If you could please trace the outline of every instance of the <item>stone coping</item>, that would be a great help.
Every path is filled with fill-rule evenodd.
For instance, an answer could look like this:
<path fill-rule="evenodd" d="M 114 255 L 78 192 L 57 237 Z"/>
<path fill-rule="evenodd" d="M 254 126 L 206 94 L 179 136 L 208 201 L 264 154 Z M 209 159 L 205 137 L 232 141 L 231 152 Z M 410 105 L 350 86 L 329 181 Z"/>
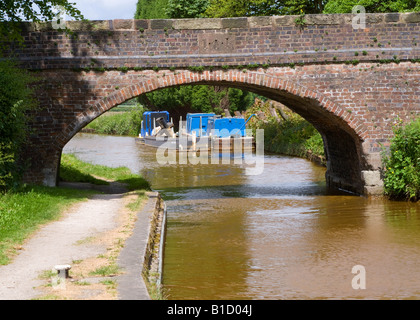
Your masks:
<path fill-rule="evenodd" d="M 125 19 L 101 20 L 66 21 L 66 26 L 69 30 L 76 31 L 139 31 L 143 32 L 147 30 L 213 30 L 243 28 L 254 28 L 288 26 L 296 26 L 296 20 L 301 16 L 293 15 L 285 16 L 261 16 L 249 17 L 227 18 L 174 19 L 157 19 L 147 20 Z M 366 13 L 366 24 L 382 24 L 387 23 L 391 24 L 402 23 L 420 23 L 420 12 L 411 12 L 409 13 Z M 351 24 L 355 15 L 351 14 L 316 14 L 312 15 L 304 15 L 305 26 L 316 25 L 340 25 Z M 51 22 L 36 23 L 22 22 L 24 31 L 53 31 Z"/>

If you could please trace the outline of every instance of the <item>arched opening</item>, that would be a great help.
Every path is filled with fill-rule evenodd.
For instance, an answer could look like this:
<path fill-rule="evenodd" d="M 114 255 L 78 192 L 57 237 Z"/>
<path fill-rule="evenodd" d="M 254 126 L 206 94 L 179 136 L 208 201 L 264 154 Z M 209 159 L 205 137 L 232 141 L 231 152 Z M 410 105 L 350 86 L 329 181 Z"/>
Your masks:
<path fill-rule="evenodd" d="M 262 71 L 241 71 L 237 70 L 193 72 L 183 70 L 178 72 L 154 73 L 128 86 L 122 87 L 103 99 L 98 99 L 96 103 L 77 116 L 56 139 L 56 145 L 60 145 L 60 152 L 56 163 L 58 169 L 61 151 L 67 142 L 86 125 L 104 113 L 126 101 L 146 93 L 165 88 L 183 85 L 212 85 L 236 88 L 250 91 L 281 103 L 300 115 L 309 122 L 319 131 L 323 138 L 327 163 L 326 181 L 329 186 L 357 193 L 363 194 L 361 145 L 364 139 L 365 127 L 355 116 L 348 112 L 328 98 L 320 93 L 312 91 L 303 86 Z"/>

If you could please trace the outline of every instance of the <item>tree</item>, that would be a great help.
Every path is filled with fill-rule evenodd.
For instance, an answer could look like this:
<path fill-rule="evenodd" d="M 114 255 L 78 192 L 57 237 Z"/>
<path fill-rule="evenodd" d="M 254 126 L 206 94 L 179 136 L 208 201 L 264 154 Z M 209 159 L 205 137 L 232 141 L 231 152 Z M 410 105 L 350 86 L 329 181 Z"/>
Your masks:
<path fill-rule="evenodd" d="M 281 15 L 300 14 L 302 11 L 307 14 L 323 13 L 322 12 L 327 1 L 325 0 L 260 0 L 210 0 L 210 4 L 205 13 L 209 17 L 228 17 L 251 16 L 262 16 Z"/>
<path fill-rule="evenodd" d="M 0 117 L 1 121 L 0 128 L 0 190 L 10 187 L 13 182 L 17 180 L 18 172 L 16 161 L 18 160 L 20 150 L 24 143 L 29 132 L 27 131 L 26 124 L 28 119 L 26 112 L 36 106 L 36 101 L 32 95 L 32 90 L 27 86 L 35 80 L 24 70 L 17 68 L 15 64 L 10 61 L 0 61 Z"/>
<path fill-rule="evenodd" d="M 134 17 L 136 19 L 163 19 L 168 18 L 168 16 L 165 9 L 166 9 L 168 4 L 168 0 L 138 0 Z"/>
<path fill-rule="evenodd" d="M 280 13 L 284 14 L 297 15 L 301 13 L 303 10 L 303 13 L 308 14 L 319 14 L 323 12 L 325 6 L 328 2 L 328 0 L 288 0 L 284 1 L 285 5 L 282 12 Z"/>
<path fill-rule="evenodd" d="M 232 88 L 219 87 L 200 85 L 194 86 L 183 86 L 168 88 L 146 94 L 139 97 L 139 102 L 152 110 L 167 110 L 175 117 L 184 116 L 189 112 L 200 112 L 221 114 L 227 107 L 231 112 L 238 111 L 243 111 L 253 103 L 253 95 L 248 92 Z"/>
<path fill-rule="evenodd" d="M 216 18 L 227 17 L 231 17 L 248 16 L 250 11 L 250 4 L 254 1 L 240 0 L 210 0 L 210 4 L 205 13 L 209 17 Z"/>
<path fill-rule="evenodd" d="M 20 34 L 22 21 L 39 22 L 51 21 L 57 16 L 58 8 L 64 10 L 66 14 L 78 20 L 83 18 L 83 16 L 79 10 L 71 3 L 66 0 L 2 0 L 0 3 L 0 41 L 16 41 L 21 43 L 23 40 Z"/>
<path fill-rule="evenodd" d="M 208 0 L 169 0 L 166 9 L 166 13 L 169 18 L 196 18 L 201 17 L 203 13 L 204 13 L 208 6 L 209 2 Z"/>
<path fill-rule="evenodd" d="M 353 6 L 360 5 L 366 8 L 366 12 L 370 13 L 393 12 L 416 11 L 420 11 L 420 0 L 354 0 L 329 0 L 325 7 L 324 13 L 351 13 Z"/>
<path fill-rule="evenodd" d="M 352 8 L 356 5 L 361 5 L 365 7 L 367 12 L 393 12 L 416 11 L 420 11 L 420 0 L 328 0 L 234 0 L 210 0 L 210 4 L 205 13 L 209 17 L 227 17 L 250 16 L 292 15 L 298 15 L 302 13 L 308 14 L 331 13 L 352 13 Z"/>

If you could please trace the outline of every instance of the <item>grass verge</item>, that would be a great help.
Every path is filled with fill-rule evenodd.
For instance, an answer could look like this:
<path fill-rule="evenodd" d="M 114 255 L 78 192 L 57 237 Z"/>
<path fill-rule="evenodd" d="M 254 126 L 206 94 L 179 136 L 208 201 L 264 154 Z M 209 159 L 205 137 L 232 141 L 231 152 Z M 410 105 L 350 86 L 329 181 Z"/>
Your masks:
<path fill-rule="evenodd" d="M 108 180 L 109 180 L 125 184 L 130 191 L 142 189 L 146 190 L 150 190 L 150 185 L 144 178 L 139 175 L 132 173 L 130 169 L 125 167 L 111 168 L 106 166 L 90 164 L 82 161 L 72 154 L 63 154 L 61 162 L 60 177 L 63 181 L 74 182 L 87 182 L 95 184 L 109 184 Z"/>
<path fill-rule="evenodd" d="M 0 194 L 0 264 L 4 265 L 10 262 L 10 259 L 19 249 L 24 240 L 42 224 L 57 219 L 64 210 L 77 202 L 86 200 L 95 192 L 86 190 L 78 190 L 59 188 L 53 188 L 37 186 L 28 186 L 16 191 Z"/>
<path fill-rule="evenodd" d="M 22 243 L 41 225 L 59 218 L 62 212 L 75 203 L 86 200 L 98 191 L 72 189 L 66 188 L 54 188 L 38 186 L 25 186 L 17 190 L 0 193 L 0 265 L 4 265 L 10 263 L 11 257 L 19 250 Z M 134 174 L 127 168 L 111 168 L 104 166 L 95 165 L 83 162 L 72 155 L 65 155 L 62 158 L 62 165 L 60 169 L 60 176 L 62 180 L 73 182 L 89 182 L 95 184 L 109 184 L 108 180 L 115 181 L 126 184 L 129 191 L 135 190 L 140 193 L 150 189 L 149 183 L 139 175 Z"/>
<path fill-rule="evenodd" d="M 96 119 L 86 126 L 85 131 L 93 133 L 114 135 L 129 136 L 138 136 L 140 129 L 141 125 L 142 117 L 144 110 L 141 106 L 132 107 L 120 108 L 121 112 L 112 112 L 106 115 L 104 115 Z"/>

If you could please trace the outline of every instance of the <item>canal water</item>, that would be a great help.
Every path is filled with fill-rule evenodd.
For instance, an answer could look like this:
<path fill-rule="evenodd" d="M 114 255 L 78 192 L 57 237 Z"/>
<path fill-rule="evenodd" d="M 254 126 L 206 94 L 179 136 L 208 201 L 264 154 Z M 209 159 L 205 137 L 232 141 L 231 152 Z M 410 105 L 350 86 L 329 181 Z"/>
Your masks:
<path fill-rule="evenodd" d="M 364 299 L 420 299 L 420 204 L 373 199 L 328 190 L 325 184 L 325 169 L 303 159 L 277 155 L 264 155 L 264 171 L 258 175 L 246 175 L 246 164 L 197 164 L 159 165 L 156 159 L 156 149 L 139 144 L 134 138 L 79 134 L 66 145 L 64 152 L 73 153 L 85 161 L 114 167 L 125 166 L 147 178 L 153 189 L 161 193 L 167 205 L 168 217 L 163 282 L 167 299 Z"/>

